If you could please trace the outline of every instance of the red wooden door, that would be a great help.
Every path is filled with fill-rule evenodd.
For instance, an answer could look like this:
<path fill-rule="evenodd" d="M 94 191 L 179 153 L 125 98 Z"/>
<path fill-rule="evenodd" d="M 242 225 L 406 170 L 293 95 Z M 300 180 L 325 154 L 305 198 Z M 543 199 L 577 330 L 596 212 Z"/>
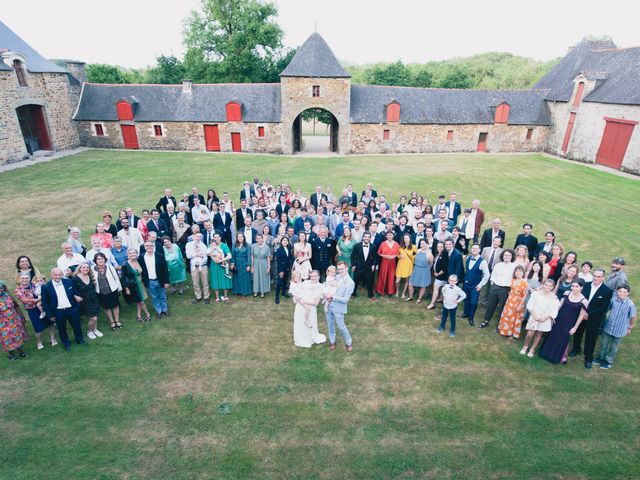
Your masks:
<path fill-rule="evenodd" d="M 219 132 L 218 125 L 204 125 L 205 143 L 206 147 L 206 151 L 220 151 L 220 147 Z"/>
<path fill-rule="evenodd" d="M 477 147 L 477 152 L 485 152 L 486 150 L 486 145 L 487 141 L 488 133 L 480 133 L 479 136 Z"/>
<path fill-rule="evenodd" d="M 561 149 L 562 154 L 565 154 L 567 152 L 568 146 L 572 133 L 573 128 L 575 123 L 576 113 L 571 112 L 565 133 Z"/>
<path fill-rule="evenodd" d="M 236 132 L 231 133 L 232 151 L 235 152 L 240 152 L 242 151 L 241 142 L 241 137 L 240 133 Z"/>
<path fill-rule="evenodd" d="M 46 120 L 44 113 L 44 107 L 37 106 L 34 111 L 34 117 L 36 130 L 37 134 L 40 144 L 42 150 L 53 150 L 52 144 L 50 138 Z"/>
<path fill-rule="evenodd" d="M 121 125 L 124 144 L 124 149 L 138 149 L 139 147 L 136 130 L 134 125 Z"/>
<path fill-rule="evenodd" d="M 597 163 L 617 169 L 621 167 L 633 130 L 637 122 L 629 121 L 618 121 L 615 119 L 609 119 L 605 118 L 606 124 L 596 159 Z"/>

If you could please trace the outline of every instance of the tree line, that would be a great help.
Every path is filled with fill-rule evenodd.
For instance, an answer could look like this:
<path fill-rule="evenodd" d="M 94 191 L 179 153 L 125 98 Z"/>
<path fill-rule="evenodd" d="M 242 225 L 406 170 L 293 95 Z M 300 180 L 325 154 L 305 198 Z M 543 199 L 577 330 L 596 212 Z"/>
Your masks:
<path fill-rule="evenodd" d="M 200 8 L 191 12 L 184 22 L 183 39 L 186 50 L 182 59 L 172 55 L 160 55 L 152 67 L 139 69 L 126 69 L 117 65 L 89 64 L 86 68 L 88 80 L 95 83 L 133 83 L 176 84 L 187 78 L 197 83 L 278 83 L 280 72 L 288 65 L 296 49 L 286 49 L 282 43 L 283 31 L 277 22 L 277 8 L 274 3 L 262 0 L 202 0 Z M 401 61 L 368 65 L 346 65 L 354 84 L 473 89 L 519 89 L 531 87 L 559 60 L 539 61 L 503 52 L 490 52 L 469 57 L 415 64 L 405 64 Z"/>

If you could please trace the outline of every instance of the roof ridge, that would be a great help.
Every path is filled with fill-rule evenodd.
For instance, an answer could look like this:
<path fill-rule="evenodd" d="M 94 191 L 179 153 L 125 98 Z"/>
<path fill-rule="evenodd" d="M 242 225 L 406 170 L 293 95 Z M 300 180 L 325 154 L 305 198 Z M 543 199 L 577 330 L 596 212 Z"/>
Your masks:
<path fill-rule="evenodd" d="M 388 88 L 401 88 L 421 90 L 444 91 L 467 91 L 491 93 L 500 92 L 512 93 L 529 92 L 543 92 L 550 89 L 539 88 L 537 89 L 532 88 L 528 89 L 481 89 L 459 88 L 426 87 L 409 86 L 389 85 L 356 84 L 353 84 L 352 87 L 365 87 Z"/>
<path fill-rule="evenodd" d="M 88 82 L 84 82 L 90 85 L 113 86 L 148 86 L 171 87 L 182 87 L 182 83 L 178 84 L 165 84 L 143 83 L 126 83 L 122 84 L 116 83 L 106 83 Z M 193 86 L 240 86 L 245 85 L 249 86 L 262 85 L 280 85 L 280 83 L 272 82 L 273 83 L 262 82 L 260 83 L 193 83 Z"/>

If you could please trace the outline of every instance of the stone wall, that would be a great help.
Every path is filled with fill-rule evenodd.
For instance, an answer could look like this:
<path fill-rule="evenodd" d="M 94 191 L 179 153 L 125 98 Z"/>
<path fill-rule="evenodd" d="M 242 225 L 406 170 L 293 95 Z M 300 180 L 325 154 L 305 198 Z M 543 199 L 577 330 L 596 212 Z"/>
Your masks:
<path fill-rule="evenodd" d="M 191 122 L 136 122 L 135 124 L 140 149 L 162 150 L 205 151 L 204 124 Z M 274 123 L 262 123 L 224 122 L 217 124 L 219 128 L 220 146 L 222 152 L 232 152 L 231 133 L 240 132 L 242 151 L 257 153 L 281 153 L 281 125 Z M 100 122 L 78 121 L 77 125 L 82 145 L 97 148 L 124 148 L 123 139 L 119 122 Z M 96 136 L 94 126 L 97 122 L 103 126 L 104 136 Z M 162 125 L 163 136 L 159 137 L 155 136 L 154 125 Z M 264 127 L 265 137 L 258 137 L 258 127 Z"/>
<path fill-rule="evenodd" d="M 320 108 L 325 109 L 334 115 L 339 123 L 338 134 L 338 152 L 342 154 L 348 154 L 350 150 L 350 78 L 327 78 L 281 77 L 281 83 L 282 89 L 281 93 L 282 111 L 282 152 L 286 154 L 293 154 L 292 131 L 293 123 L 298 115 L 309 108 Z M 320 86 L 320 97 L 312 97 L 312 87 L 316 85 Z"/>
<path fill-rule="evenodd" d="M 598 151 L 606 124 L 604 117 L 608 117 L 640 121 L 640 106 L 608 104 L 589 102 L 582 102 L 578 107 L 574 107 L 568 102 L 549 102 L 553 125 L 552 131 L 546 148 L 547 152 L 557 155 L 562 155 L 561 149 L 567 125 L 571 112 L 575 112 L 576 116 L 572 133 L 565 156 L 567 158 L 588 163 L 595 163 Z M 640 174 L 640 125 L 635 127 L 620 170 Z"/>
<path fill-rule="evenodd" d="M 27 73 L 27 87 L 20 87 L 14 72 L 4 72 L 0 73 L 0 134 L 0 164 L 25 159 L 28 154 L 24 142 L 15 110 L 22 105 L 34 104 L 43 106 L 51 140 L 54 150 L 58 151 L 75 147 L 79 145 L 79 138 L 72 117 L 76 106 L 73 101 L 67 75 L 59 73 Z"/>
<path fill-rule="evenodd" d="M 488 134 L 486 152 L 531 152 L 542 151 L 547 140 L 549 128 L 544 126 L 496 125 L 420 125 L 392 123 L 388 124 L 351 124 L 351 153 L 361 154 L 374 153 L 429 153 L 452 152 L 476 152 L 480 132 Z M 526 139 L 528 128 L 533 128 L 531 140 Z M 389 140 L 384 140 L 384 130 L 389 130 Z M 449 131 L 453 131 L 451 140 L 447 140 Z"/>

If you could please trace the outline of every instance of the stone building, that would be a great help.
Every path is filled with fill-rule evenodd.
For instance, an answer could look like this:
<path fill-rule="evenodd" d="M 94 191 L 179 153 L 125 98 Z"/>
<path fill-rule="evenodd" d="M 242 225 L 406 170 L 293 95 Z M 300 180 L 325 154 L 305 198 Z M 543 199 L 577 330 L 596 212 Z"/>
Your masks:
<path fill-rule="evenodd" d="M 79 95 L 82 78 L 77 79 L 66 69 L 44 58 L 0 21 L 0 163 L 19 161 L 38 151 L 51 151 L 68 149 L 79 145 L 77 130 L 72 118 L 79 99 Z M 83 71 L 83 64 L 78 63 L 69 66 L 79 71 Z"/>
<path fill-rule="evenodd" d="M 21 99 L 10 97 L 10 107 L 0 111 L 0 122 L 14 121 L 13 130 L 6 134 L 10 147 L 0 149 L 0 162 L 22 158 L 29 151 L 27 139 L 19 134 L 16 110 L 27 102 L 47 113 L 52 149 L 64 149 L 78 144 L 90 147 L 112 148 L 293 154 L 302 148 L 302 114 L 309 109 L 324 109 L 331 119 L 329 149 L 341 154 L 446 152 L 549 152 L 585 162 L 597 162 L 640 174 L 640 133 L 634 128 L 640 118 L 640 84 L 639 79 L 640 49 L 618 49 L 610 42 L 581 42 L 531 90 L 468 90 L 352 85 L 350 75 L 340 64 L 323 38 L 314 32 L 298 50 L 276 84 L 194 84 L 187 80 L 180 85 L 111 85 L 83 83 L 80 93 L 77 88 L 84 76 L 82 64 L 68 64 L 66 70 L 48 62 L 23 43 L 17 46 L 31 58 L 27 63 L 35 66 L 35 59 L 52 71 L 42 72 L 59 82 L 41 99 L 20 87 L 19 73 L 10 56 L 0 67 L 0 81 L 11 82 L 15 91 L 23 93 Z M 59 98 L 66 107 L 54 107 L 54 97 Z M 6 42 L 7 34 L 0 34 L 0 49 Z M 72 123 L 69 105 L 76 105 Z M 15 43 L 17 37 L 1 24 Z M 36 70 L 29 69 L 29 76 L 36 76 Z"/>
<path fill-rule="evenodd" d="M 544 151 L 572 159 L 590 163 L 594 162 L 640 175 L 640 129 L 634 127 L 640 122 L 640 47 L 618 49 L 612 41 L 590 41 L 584 40 L 572 49 L 548 74 L 537 83 L 536 88 L 549 90 L 545 98 L 552 120 L 552 128 Z"/>

